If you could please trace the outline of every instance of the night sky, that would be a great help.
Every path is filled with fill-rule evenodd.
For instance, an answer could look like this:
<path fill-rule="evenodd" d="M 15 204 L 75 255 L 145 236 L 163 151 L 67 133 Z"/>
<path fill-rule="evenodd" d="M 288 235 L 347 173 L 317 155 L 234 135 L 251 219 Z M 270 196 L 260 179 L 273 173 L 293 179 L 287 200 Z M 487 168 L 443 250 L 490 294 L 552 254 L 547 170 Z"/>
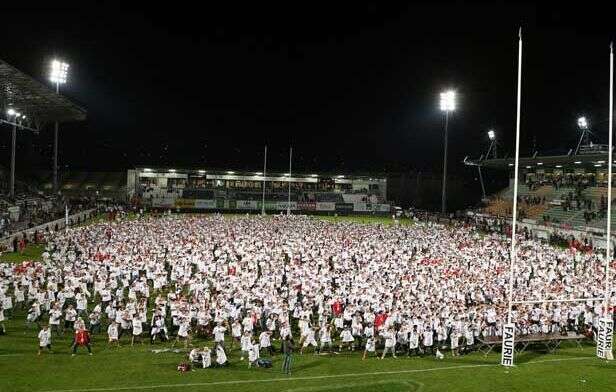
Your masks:
<path fill-rule="evenodd" d="M 477 156 L 488 148 L 487 128 L 495 128 L 501 141 L 500 152 L 512 154 L 515 123 L 515 99 L 518 26 L 523 25 L 525 41 L 522 122 L 522 152 L 527 155 L 534 147 L 542 153 L 565 151 L 576 143 L 576 116 L 583 114 L 589 117 L 598 142 L 607 139 L 608 55 L 615 24 L 608 22 L 608 13 L 584 4 L 578 8 L 525 5 L 477 5 L 451 4 L 436 6 L 333 5 L 307 2 L 302 5 L 246 7 L 236 2 L 225 8 L 192 8 L 168 3 L 159 9 L 24 10 L 2 11 L 1 58 L 46 84 L 47 62 L 55 55 L 71 63 L 68 83 L 61 92 L 89 110 L 85 123 L 61 125 L 60 163 L 63 169 L 122 170 L 138 165 L 243 169 L 261 168 L 263 144 L 269 144 L 269 168 L 285 170 L 289 144 L 295 151 L 294 167 L 299 171 L 374 172 L 423 171 L 441 173 L 443 116 L 438 107 L 438 92 L 450 87 L 458 90 L 459 108 L 450 122 L 450 171 L 463 177 L 469 170 L 460 163 L 465 155 Z M 18 167 L 50 168 L 52 127 L 37 135 L 22 135 L 19 144 Z M 8 164 L 8 128 L 1 137 L 0 154 Z"/>

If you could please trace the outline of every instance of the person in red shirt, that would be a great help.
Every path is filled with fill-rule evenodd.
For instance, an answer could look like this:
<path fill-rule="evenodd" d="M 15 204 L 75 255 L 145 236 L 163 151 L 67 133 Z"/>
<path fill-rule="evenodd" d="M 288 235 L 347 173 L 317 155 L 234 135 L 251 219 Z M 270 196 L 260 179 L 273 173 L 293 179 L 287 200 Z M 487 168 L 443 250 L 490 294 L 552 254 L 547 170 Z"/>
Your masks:
<path fill-rule="evenodd" d="M 76 356 L 77 346 L 85 346 L 91 356 L 92 352 L 90 342 L 90 336 L 88 331 L 83 324 L 79 327 L 81 328 L 76 329 L 72 349 L 73 351 L 72 356 Z"/>

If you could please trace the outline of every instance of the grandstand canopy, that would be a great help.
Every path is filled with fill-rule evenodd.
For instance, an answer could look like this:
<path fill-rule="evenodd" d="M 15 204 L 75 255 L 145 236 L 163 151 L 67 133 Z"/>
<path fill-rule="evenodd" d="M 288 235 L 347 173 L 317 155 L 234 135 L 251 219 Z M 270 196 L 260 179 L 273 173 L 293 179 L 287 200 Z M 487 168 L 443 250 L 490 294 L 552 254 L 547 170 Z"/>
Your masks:
<path fill-rule="evenodd" d="M 525 157 L 520 157 L 519 163 L 520 169 L 534 169 L 573 168 L 577 168 L 589 170 L 596 170 L 602 168 L 607 169 L 607 163 L 608 158 L 607 153 L 592 153 L 594 154 L 563 155 L 547 156 Z M 470 161 L 465 162 L 467 165 L 480 166 L 485 168 L 507 170 L 513 168 L 515 162 L 514 158 L 505 158 L 503 159 L 489 159 Z"/>
<path fill-rule="evenodd" d="M 135 170 L 143 176 L 168 175 L 172 177 L 177 176 L 205 177 L 211 179 L 245 180 L 260 181 L 264 180 L 262 171 L 235 171 L 216 169 L 189 169 L 181 168 L 157 167 L 148 166 L 150 167 L 136 167 Z M 351 183 L 352 181 L 387 182 L 386 176 L 380 175 L 372 175 L 365 173 L 359 175 L 355 174 L 325 173 L 308 173 L 292 172 L 291 181 L 306 182 L 318 182 L 319 180 L 330 179 L 337 183 Z M 288 173 L 272 171 L 267 173 L 265 181 L 289 181 Z"/>
<path fill-rule="evenodd" d="M 56 121 L 60 122 L 81 121 L 86 119 L 86 110 L 80 107 L 65 97 L 56 93 L 53 89 L 30 77 L 4 61 L 0 59 L 0 108 L 4 112 L 7 108 L 12 107 L 17 111 L 24 114 L 36 124 Z"/>

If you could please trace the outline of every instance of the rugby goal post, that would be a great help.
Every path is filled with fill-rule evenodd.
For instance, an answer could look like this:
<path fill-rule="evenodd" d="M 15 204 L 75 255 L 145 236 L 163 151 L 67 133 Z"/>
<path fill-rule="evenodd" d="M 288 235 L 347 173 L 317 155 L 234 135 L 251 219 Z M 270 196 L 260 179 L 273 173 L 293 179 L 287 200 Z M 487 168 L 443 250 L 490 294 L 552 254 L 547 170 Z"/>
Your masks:
<path fill-rule="evenodd" d="M 520 123 L 521 91 L 522 57 L 522 36 L 520 27 L 518 45 L 518 73 L 515 154 L 513 203 L 511 237 L 508 295 L 508 307 L 507 322 L 503 326 L 502 336 L 501 365 L 506 366 L 514 366 L 516 324 L 512 318 L 512 304 L 527 304 L 565 302 L 603 301 L 603 316 L 598 320 L 597 331 L 597 344 L 596 353 L 597 357 L 608 360 L 613 360 L 613 319 L 608 317 L 610 308 L 611 288 L 610 276 L 612 256 L 611 223 L 612 157 L 613 133 L 613 44 L 610 44 L 609 121 L 608 175 L 608 185 L 607 222 L 606 235 L 607 241 L 605 263 L 605 285 L 603 297 L 589 298 L 580 298 L 556 300 L 513 301 L 513 292 L 514 269 L 516 257 L 517 196 L 518 191 L 519 155 Z"/>

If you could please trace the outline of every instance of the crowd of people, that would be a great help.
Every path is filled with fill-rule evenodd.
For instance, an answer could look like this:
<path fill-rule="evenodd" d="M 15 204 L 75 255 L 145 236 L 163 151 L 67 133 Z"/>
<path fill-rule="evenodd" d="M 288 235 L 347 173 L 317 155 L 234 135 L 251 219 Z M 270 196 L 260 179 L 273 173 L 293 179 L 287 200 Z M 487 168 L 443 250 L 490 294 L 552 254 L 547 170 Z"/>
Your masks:
<path fill-rule="evenodd" d="M 51 344 L 52 336 L 83 331 L 106 335 L 109 345 L 129 344 L 178 345 L 190 349 L 190 360 L 204 367 L 227 364 L 229 351 L 237 345 L 250 366 L 258 364 L 261 355 L 281 351 L 290 371 L 290 355 L 294 350 L 322 354 L 361 351 L 364 358 L 404 355 L 457 355 L 473 350 L 481 338 L 500 335 L 507 316 L 509 241 L 505 235 L 482 233 L 476 224 L 459 221 L 448 225 L 420 222 L 410 225 L 381 225 L 326 221 L 302 216 L 194 216 L 166 215 L 112 220 L 49 234 L 42 261 L 20 265 L 0 264 L 0 324 L 16 308 L 27 308 L 27 325 L 49 325 L 40 339 L 41 348 Z M 520 234 L 514 274 L 514 300 L 522 301 L 603 297 L 604 255 L 592 252 L 557 248 Z M 543 303 L 513 306 L 513 317 L 519 335 L 591 332 L 604 312 L 601 301 L 591 301 Z M 191 347 L 195 337 L 213 340 L 214 347 Z M 74 350 L 80 344 L 75 337 Z"/>

